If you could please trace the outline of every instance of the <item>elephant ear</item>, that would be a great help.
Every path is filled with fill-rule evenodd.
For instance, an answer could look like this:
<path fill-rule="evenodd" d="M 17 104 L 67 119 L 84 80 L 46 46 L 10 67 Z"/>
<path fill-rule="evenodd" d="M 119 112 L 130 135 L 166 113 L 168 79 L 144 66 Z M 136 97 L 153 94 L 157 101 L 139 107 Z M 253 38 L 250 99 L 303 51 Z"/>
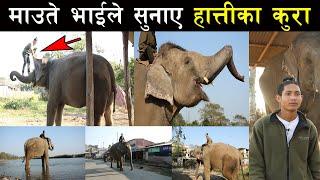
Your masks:
<path fill-rule="evenodd" d="M 152 96 L 156 98 L 161 99 L 168 101 L 172 106 L 173 104 L 173 89 L 171 79 L 165 70 L 162 66 L 157 64 L 152 64 L 147 74 L 147 78 L 145 92 L 145 99 L 146 99 L 150 96 Z"/>
<path fill-rule="evenodd" d="M 295 52 L 293 45 L 291 44 L 288 49 L 284 54 L 284 57 L 282 63 L 282 69 L 286 74 L 299 80 L 299 67 L 298 58 L 300 58 L 296 56 L 298 56 Z"/>
<path fill-rule="evenodd" d="M 35 79 L 37 81 L 35 81 L 37 85 L 42 86 L 46 86 L 46 80 L 47 76 L 46 78 L 47 72 L 47 61 L 44 61 L 43 63 L 42 59 L 35 59 L 34 57 Z"/>

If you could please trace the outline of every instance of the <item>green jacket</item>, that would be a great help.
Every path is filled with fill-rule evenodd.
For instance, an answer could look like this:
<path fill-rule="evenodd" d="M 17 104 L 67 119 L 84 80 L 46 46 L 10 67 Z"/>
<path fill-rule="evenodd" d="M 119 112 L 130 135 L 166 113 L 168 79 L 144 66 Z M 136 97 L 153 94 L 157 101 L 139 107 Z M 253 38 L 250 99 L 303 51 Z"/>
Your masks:
<path fill-rule="evenodd" d="M 317 130 L 315 126 L 310 120 L 306 119 L 302 113 L 298 112 L 299 117 L 299 121 L 289 145 L 289 147 L 287 144 L 285 128 L 276 115 L 277 112 L 258 120 L 253 127 L 250 139 L 250 154 L 249 159 L 250 179 L 255 180 L 260 180 L 264 179 L 269 180 L 320 180 L 320 155 Z"/>

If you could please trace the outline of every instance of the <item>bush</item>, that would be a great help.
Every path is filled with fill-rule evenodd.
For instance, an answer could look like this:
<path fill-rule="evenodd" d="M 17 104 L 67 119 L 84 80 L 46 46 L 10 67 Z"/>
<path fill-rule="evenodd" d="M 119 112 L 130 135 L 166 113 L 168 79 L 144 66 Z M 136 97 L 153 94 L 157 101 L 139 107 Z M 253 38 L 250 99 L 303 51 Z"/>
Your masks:
<path fill-rule="evenodd" d="M 11 109 L 15 110 L 22 109 L 28 107 L 30 107 L 32 105 L 31 102 L 33 99 L 34 98 L 29 98 L 27 99 L 15 99 L 11 100 L 4 104 L 3 108 L 6 109 Z"/>

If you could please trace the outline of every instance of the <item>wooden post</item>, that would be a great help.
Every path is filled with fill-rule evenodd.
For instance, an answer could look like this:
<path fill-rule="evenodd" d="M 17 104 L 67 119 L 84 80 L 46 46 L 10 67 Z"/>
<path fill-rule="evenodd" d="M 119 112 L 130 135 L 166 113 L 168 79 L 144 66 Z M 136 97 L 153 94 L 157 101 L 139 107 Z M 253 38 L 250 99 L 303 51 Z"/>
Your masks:
<path fill-rule="evenodd" d="M 94 88 L 93 83 L 94 85 L 93 74 L 93 64 L 92 45 L 92 33 L 91 31 L 87 31 L 86 34 L 86 95 L 87 119 L 87 123 L 86 121 L 87 126 L 93 126 L 94 124 Z"/>
<path fill-rule="evenodd" d="M 126 100 L 127 108 L 128 112 L 129 126 L 132 126 L 132 116 L 131 107 L 132 109 L 131 102 L 131 96 L 130 83 L 129 85 L 130 79 L 130 74 L 128 66 L 128 47 L 129 33 L 128 31 L 124 31 L 123 33 L 122 31 L 123 37 L 123 50 L 124 66 L 125 82 L 125 86 Z"/>

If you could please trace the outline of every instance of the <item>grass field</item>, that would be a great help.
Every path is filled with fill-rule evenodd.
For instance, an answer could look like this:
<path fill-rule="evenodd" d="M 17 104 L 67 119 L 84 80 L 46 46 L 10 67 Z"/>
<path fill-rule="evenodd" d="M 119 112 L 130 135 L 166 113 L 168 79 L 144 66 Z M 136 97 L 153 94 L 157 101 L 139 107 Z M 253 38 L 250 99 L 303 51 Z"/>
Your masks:
<path fill-rule="evenodd" d="M 46 119 L 46 117 L 47 101 L 44 101 L 40 100 L 38 95 L 34 94 L 29 94 L 29 95 L 13 97 L 9 98 L 0 98 L 0 118 L 27 118 Z M 80 108 L 74 108 L 66 105 L 64 109 L 64 113 L 71 114 L 81 114 L 85 115 L 86 111 L 86 107 Z"/>

